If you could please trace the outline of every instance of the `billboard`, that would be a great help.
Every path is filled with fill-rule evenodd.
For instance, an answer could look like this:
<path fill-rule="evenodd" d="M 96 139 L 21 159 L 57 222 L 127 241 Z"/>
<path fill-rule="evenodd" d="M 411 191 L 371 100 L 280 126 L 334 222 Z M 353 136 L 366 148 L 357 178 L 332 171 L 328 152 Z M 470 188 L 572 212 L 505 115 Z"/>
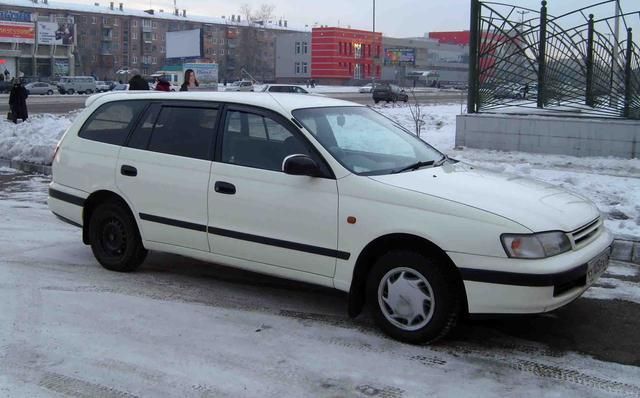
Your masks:
<path fill-rule="evenodd" d="M 0 42 L 21 43 L 33 44 L 35 41 L 35 26 L 33 23 L 0 21 Z"/>
<path fill-rule="evenodd" d="M 74 24 L 66 21 L 62 21 L 58 22 L 37 22 L 38 32 L 37 30 L 38 44 L 53 45 L 73 45 L 75 42 L 75 28 Z"/>
<path fill-rule="evenodd" d="M 415 63 L 415 49 L 399 48 L 385 48 L 385 64 Z"/>
<path fill-rule="evenodd" d="M 202 56 L 201 35 L 201 29 L 196 29 L 194 30 L 167 32 L 166 35 L 166 58 L 181 58 L 200 57 Z"/>
<path fill-rule="evenodd" d="M 184 63 L 183 66 L 183 71 L 186 71 L 188 69 L 192 69 L 194 72 L 198 81 L 202 84 L 213 83 L 218 83 L 218 64 L 210 63 Z"/>

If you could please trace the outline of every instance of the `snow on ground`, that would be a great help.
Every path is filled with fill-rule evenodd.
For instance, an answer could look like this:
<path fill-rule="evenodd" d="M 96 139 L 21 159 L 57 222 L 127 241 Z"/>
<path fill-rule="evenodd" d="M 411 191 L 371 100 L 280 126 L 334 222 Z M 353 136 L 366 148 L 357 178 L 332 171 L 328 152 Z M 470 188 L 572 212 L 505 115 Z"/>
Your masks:
<path fill-rule="evenodd" d="M 442 151 L 457 159 L 490 169 L 539 179 L 559 186 L 582 195 L 594 201 L 607 217 L 606 225 L 617 235 L 635 238 L 640 238 L 640 159 L 631 160 L 615 158 L 593 157 L 581 158 L 562 155 L 552 155 L 472 149 L 468 148 L 455 149 L 455 130 L 456 116 L 463 111 L 460 104 L 443 105 L 424 105 L 425 123 L 422 133 L 422 138 Z M 50 163 L 57 142 L 78 112 L 65 115 L 42 114 L 33 116 L 24 123 L 16 125 L 0 119 L 0 158 L 29 161 L 39 163 Z M 408 106 L 402 104 L 374 106 L 376 109 L 413 131 L 414 125 Z"/>
<path fill-rule="evenodd" d="M 42 114 L 32 115 L 27 121 L 15 124 L 6 120 L 0 120 L 0 157 L 7 159 L 28 161 L 43 164 L 47 164 L 51 162 L 54 150 L 57 143 L 71 123 L 77 112 L 73 112 L 70 114 L 64 115 Z"/>
<path fill-rule="evenodd" d="M 366 319 L 350 320 L 344 315 L 346 298 L 336 292 L 222 268 L 175 256 L 153 253 L 139 272 L 127 275 L 103 270 L 92 257 L 90 249 L 82 244 L 80 230 L 56 220 L 46 207 L 46 178 L 17 177 L 6 182 L 0 184 L 0 396 L 181 397 L 372 397 L 496 397 L 516 395 L 520 397 L 640 397 L 638 367 L 601 361 L 578 353 L 557 351 L 539 343 L 513 338 L 496 332 L 482 332 L 481 338 L 458 341 L 452 339 L 431 347 L 404 345 L 380 335 Z M 630 274 L 632 270 L 616 269 L 616 274 Z"/>

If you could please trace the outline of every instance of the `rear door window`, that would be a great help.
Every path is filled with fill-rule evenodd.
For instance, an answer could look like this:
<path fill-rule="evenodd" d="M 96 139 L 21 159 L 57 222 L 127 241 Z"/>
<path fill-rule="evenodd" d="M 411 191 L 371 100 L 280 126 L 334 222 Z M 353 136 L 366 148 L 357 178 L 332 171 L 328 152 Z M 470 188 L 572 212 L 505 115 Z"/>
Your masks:
<path fill-rule="evenodd" d="M 135 124 L 140 114 L 147 105 L 147 101 L 119 101 L 105 104 L 98 108 L 85 123 L 79 133 L 79 137 L 108 144 L 119 145 L 123 145 L 129 133 Z"/>
<path fill-rule="evenodd" d="M 153 128 L 147 150 L 172 155 L 205 160 L 209 160 L 215 134 L 215 130 L 218 114 L 218 108 L 206 108 L 175 106 L 163 106 Z M 146 126 L 150 124 L 145 121 Z"/>

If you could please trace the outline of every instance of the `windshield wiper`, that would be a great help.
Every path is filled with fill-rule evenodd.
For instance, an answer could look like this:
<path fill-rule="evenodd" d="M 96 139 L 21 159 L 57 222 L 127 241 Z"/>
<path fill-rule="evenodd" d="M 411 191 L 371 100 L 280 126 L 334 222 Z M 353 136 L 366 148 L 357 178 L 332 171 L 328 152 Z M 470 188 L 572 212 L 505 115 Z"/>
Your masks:
<path fill-rule="evenodd" d="M 435 161 L 431 160 L 429 161 L 421 161 L 410 165 L 398 170 L 392 172 L 392 174 L 396 174 L 401 173 L 407 171 L 414 171 L 419 169 L 423 167 L 432 166 L 434 165 Z"/>
<path fill-rule="evenodd" d="M 443 164 L 449 160 L 448 156 L 445 154 L 439 161 L 434 164 L 434 167 L 439 167 L 443 165 Z"/>

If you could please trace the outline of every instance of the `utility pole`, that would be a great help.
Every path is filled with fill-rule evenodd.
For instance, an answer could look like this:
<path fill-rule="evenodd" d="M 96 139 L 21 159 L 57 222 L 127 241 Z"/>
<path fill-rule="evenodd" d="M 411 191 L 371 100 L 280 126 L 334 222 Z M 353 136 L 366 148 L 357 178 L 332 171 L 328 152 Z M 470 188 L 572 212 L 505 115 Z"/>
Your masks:
<path fill-rule="evenodd" d="M 528 14 L 529 12 L 530 11 L 521 10 L 516 12 L 519 14 L 520 14 L 521 18 L 520 24 L 523 25 L 524 23 L 524 15 Z"/>

